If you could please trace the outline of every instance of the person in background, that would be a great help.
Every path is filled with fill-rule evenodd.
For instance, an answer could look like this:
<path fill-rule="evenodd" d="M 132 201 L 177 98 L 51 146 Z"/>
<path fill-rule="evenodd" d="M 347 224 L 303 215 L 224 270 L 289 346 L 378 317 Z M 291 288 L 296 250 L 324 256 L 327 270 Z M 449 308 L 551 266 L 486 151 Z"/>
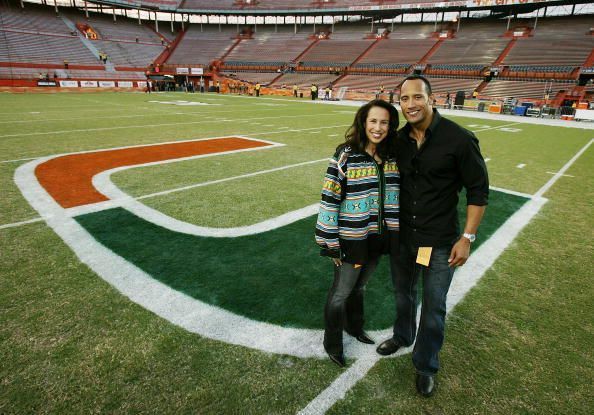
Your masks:
<path fill-rule="evenodd" d="M 396 307 L 396 316 L 392 336 L 377 347 L 377 352 L 382 355 L 389 355 L 413 344 L 412 360 L 416 371 L 416 387 L 419 394 L 427 398 L 435 392 L 435 376 L 439 369 L 439 353 L 444 341 L 447 294 L 456 268 L 465 264 L 488 201 L 489 185 L 486 166 L 475 135 L 449 119 L 443 118 L 433 106 L 434 98 L 429 81 L 422 76 L 413 75 L 406 78 L 401 87 L 400 105 L 407 124 L 399 131 L 394 150 L 401 175 L 400 208 L 400 248 L 397 255 L 390 255 Z M 466 222 L 460 234 L 457 209 L 459 193 L 462 188 L 466 189 Z M 418 283 L 421 278 L 423 286 L 421 315 L 418 331 L 416 322 Z"/>
<path fill-rule="evenodd" d="M 395 140 L 399 122 L 397 109 L 384 101 L 374 100 L 361 107 L 357 112 L 353 123 L 345 135 L 346 141 L 338 146 L 325 175 L 315 234 L 316 243 L 321 247 L 321 255 L 331 258 L 334 266 L 334 281 L 329 291 L 324 314 L 325 327 L 323 347 L 332 361 L 343 368 L 346 364 L 343 349 L 343 329 L 360 342 L 370 344 L 375 342 L 364 332 L 364 288 L 377 266 L 381 255 L 389 253 L 398 248 L 399 210 L 399 173 L 395 160 L 388 155 L 390 145 Z"/>

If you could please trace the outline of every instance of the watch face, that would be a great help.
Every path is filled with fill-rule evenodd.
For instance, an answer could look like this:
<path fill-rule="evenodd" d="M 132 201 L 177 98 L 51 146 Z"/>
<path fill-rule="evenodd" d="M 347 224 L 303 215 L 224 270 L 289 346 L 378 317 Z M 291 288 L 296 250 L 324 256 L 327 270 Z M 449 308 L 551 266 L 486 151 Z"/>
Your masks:
<path fill-rule="evenodd" d="M 463 237 L 468 238 L 471 243 L 475 241 L 476 240 L 476 236 L 473 234 L 469 234 L 465 233 L 464 235 L 463 233 Z"/>

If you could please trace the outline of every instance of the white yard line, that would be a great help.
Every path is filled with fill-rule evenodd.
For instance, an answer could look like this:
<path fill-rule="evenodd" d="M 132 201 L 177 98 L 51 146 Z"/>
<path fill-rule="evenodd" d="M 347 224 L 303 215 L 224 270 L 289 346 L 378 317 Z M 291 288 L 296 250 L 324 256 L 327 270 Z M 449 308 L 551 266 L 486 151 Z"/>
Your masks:
<path fill-rule="evenodd" d="M 39 217 L 32 219 L 18 222 L 1 225 L 0 226 L 0 230 L 9 228 L 16 227 L 28 224 L 35 223 L 45 220 L 43 218 Z"/>
<path fill-rule="evenodd" d="M 326 389 L 313 400 L 303 409 L 296 414 L 301 415 L 319 415 L 324 414 L 339 400 L 343 399 L 346 394 L 358 381 L 362 379 L 381 357 L 378 354 L 360 357 L 347 369 Z"/>
<path fill-rule="evenodd" d="M 82 132 L 103 131 L 119 130 L 123 129 L 140 128 L 149 128 L 188 125 L 221 122 L 217 119 L 215 120 L 207 120 L 186 122 L 166 123 L 154 124 L 132 125 L 109 127 L 104 127 L 84 129 L 61 130 L 57 131 L 40 132 L 13 134 L 0 135 L 0 138 L 16 137 L 35 136 L 58 134 L 62 134 Z M 326 116 L 331 116 L 334 114 L 312 114 L 308 115 L 282 115 L 271 117 L 267 117 L 251 118 L 243 120 L 236 120 L 236 122 L 241 121 L 267 120 L 270 119 L 293 118 L 315 117 Z M 278 127 L 281 128 L 289 128 L 287 127 Z"/>
<path fill-rule="evenodd" d="M 565 173 L 571 166 L 590 146 L 594 141 L 594 137 L 583 147 L 575 154 L 573 158 L 568 161 L 535 195 L 535 196 L 539 197 L 545 194 L 555 183 L 558 179 L 562 177 Z"/>
<path fill-rule="evenodd" d="M 567 174 L 563 174 L 563 177 L 569 177 L 574 178 L 575 176 Z M 554 172 L 548 171 L 545 173 L 552 175 L 558 174 L 556 173 L 558 172 Z"/>
<path fill-rule="evenodd" d="M 0 161 L 0 163 L 10 163 L 15 162 L 26 161 L 33 160 L 38 158 L 40 157 L 31 157 L 33 158 L 28 158 L 18 159 L 8 160 Z"/>
<path fill-rule="evenodd" d="M 467 263 L 457 270 L 447 297 L 447 312 L 450 313 L 454 308 L 475 285 L 503 252 L 513 241 L 522 230 L 540 210 L 547 200 L 542 196 L 587 149 L 594 142 L 593 138 L 552 178 L 533 195 L 530 200 L 515 213 L 482 245 L 471 255 Z M 347 392 L 354 387 L 359 380 L 363 378 L 379 358 L 366 360 L 359 366 L 355 363 L 307 405 L 299 414 L 323 414 L 338 401 L 344 398 Z"/>
<path fill-rule="evenodd" d="M 157 196 L 165 195 L 176 192 L 183 191 L 200 187 L 241 179 L 284 170 L 292 168 L 299 167 L 324 161 L 328 161 L 328 158 L 321 159 L 303 162 L 279 167 L 271 169 L 257 171 L 255 172 L 221 179 L 204 182 L 159 192 L 144 195 L 136 197 L 137 200 L 140 200 Z"/>
<path fill-rule="evenodd" d="M 501 128 L 503 128 L 515 125 L 520 124 L 519 122 L 515 122 L 507 124 L 506 124 L 484 128 L 475 130 L 471 130 L 475 133 L 479 133 L 484 131 L 493 130 Z"/>

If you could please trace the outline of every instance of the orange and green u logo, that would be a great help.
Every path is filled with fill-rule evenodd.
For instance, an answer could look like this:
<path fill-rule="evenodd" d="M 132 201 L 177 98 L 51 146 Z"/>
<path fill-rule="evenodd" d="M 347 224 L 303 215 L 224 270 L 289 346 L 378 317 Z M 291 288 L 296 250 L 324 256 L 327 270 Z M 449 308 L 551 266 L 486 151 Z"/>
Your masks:
<path fill-rule="evenodd" d="M 15 174 L 15 181 L 28 201 L 83 262 L 130 299 L 174 323 L 206 337 L 267 351 L 304 357 L 325 355 L 322 346 L 323 306 L 331 277 L 331 264 L 319 258 L 313 235 L 317 205 L 312 205 L 250 226 L 223 229 L 202 227 L 180 221 L 152 209 L 118 189 L 109 178 L 111 173 L 124 169 L 189 159 L 274 148 L 281 144 L 244 137 L 220 137 L 215 138 L 58 155 L 35 160 L 20 167 Z M 378 271 L 378 281 L 369 291 L 368 323 L 370 329 L 386 329 L 377 336 L 388 335 L 393 318 L 393 299 L 386 269 Z M 526 200 L 518 197 L 507 215 L 494 225 L 492 232 Z"/>

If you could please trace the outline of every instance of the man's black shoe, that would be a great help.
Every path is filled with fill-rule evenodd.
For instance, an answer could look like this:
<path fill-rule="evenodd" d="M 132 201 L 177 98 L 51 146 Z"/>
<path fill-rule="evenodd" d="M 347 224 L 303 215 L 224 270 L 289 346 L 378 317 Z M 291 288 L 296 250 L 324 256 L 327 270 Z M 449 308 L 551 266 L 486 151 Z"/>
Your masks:
<path fill-rule="evenodd" d="M 396 342 L 393 338 L 391 338 L 386 340 L 379 345 L 376 350 L 378 354 L 386 356 L 389 355 L 393 354 L 399 350 L 401 346 L 400 344 Z"/>
<path fill-rule="evenodd" d="M 434 376 L 430 375 L 417 374 L 416 379 L 416 386 L 418 393 L 424 397 L 428 397 L 432 396 L 436 388 L 436 384 L 435 381 Z"/>
<path fill-rule="evenodd" d="M 330 359 L 331 360 L 340 367 L 345 367 L 346 365 L 346 363 L 345 358 L 343 353 L 337 354 L 332 353 L 328 353 L 328 355 Z"/>
<path fill-rule="evenodd" d="M 369 344 L 375 344 L 374 340 L 369 337 L 366 332 L 361 332 L 361 333 L 357 335 L 350 333 L 348 334 L 350 335 L 360 342 L 362 343 Z"/>

